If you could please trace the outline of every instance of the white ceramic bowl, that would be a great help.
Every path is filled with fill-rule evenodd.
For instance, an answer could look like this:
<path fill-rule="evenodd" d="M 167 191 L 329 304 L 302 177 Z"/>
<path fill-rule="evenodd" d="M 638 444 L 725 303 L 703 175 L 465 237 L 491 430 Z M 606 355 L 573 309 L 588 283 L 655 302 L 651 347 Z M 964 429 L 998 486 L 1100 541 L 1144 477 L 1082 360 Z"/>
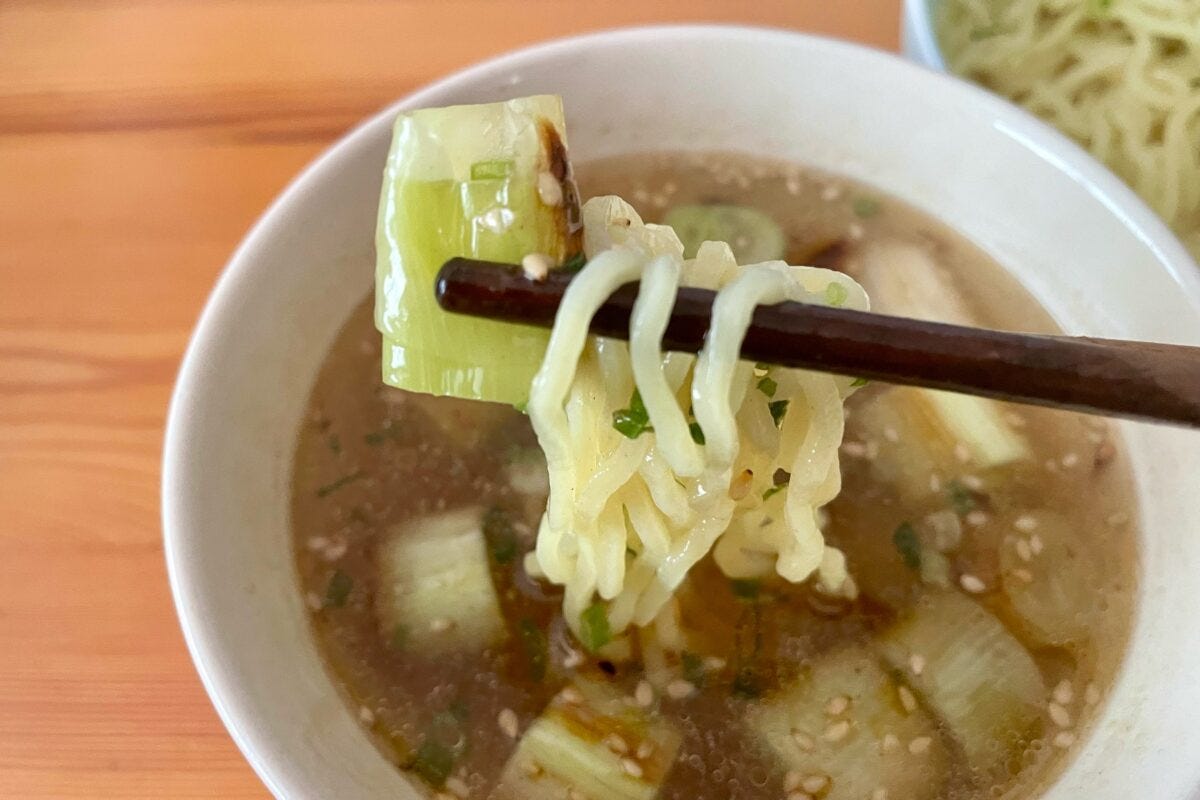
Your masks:
<path fill-rule="evenodd" d="M 413 788 L 370 745 L 323 669 L 306 622 L 289 547 L 288 492 L 293 445 L 308 391 L 327 347 L 350 311 L 371 287 L 375 210 L 391 119 L 398 108 L 485 101 L 551 91 L 565 96 L 572 153 L 578 160 L 633 151 L 722 148 L 791 159 L 866 180 L 951 224 L 1008 266 L 1069 332 L 1200 343 L 1200 280 L 1180 245 L 1132 192 L 1067 140 L 1031 117 L 979 90 L 876 51 L 787 32 L 725 27 L 666 27 L 617 31 L 553 42 L 496 59 L 435 84 L 365 123 L 307 169 L 271 207 L 231 260 L 200 320 L 175 389 L 166 438 L 163 495 L 166 553 L 183 630 L 203 681 L 233 737 L 269 788 L 280 798 L 416 798 Z M 1200 562 L 1200 439 L 1178 430 L 1129 424 L 1121 426 L 1138 475 L 1145 570 L 1129 659 L 1098 726 L 1047 798 L 1181 800 L 1200 782 L 1200 738 L 1195 731 L 1200 700 L 1200 622 L 1194 612 Z"/>
<path fill-rule="evenodd" d="M 933 11 L 937 0 L 904 0 L 902 15 L 901 38 L 902 49 L 905 55 L 919 63 L 937 70 L 947 70 L 937 39 L 933 19 Z"/>

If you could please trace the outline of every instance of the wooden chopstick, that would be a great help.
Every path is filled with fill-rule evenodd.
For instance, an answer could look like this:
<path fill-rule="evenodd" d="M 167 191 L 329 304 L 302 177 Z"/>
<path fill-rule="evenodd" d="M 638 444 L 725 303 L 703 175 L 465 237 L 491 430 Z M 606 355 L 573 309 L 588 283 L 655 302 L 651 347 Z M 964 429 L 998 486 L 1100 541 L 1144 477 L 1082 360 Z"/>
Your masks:
<path fill-rule="evenodd" d="M 1004 400 L 1116 416 L 1200 427 L 1200 347 L 1075 337 L 1013 333 L 923 321 L 791 302 L 757 308 L 740 351 L 746 360 L 959 392 Z M 448 311 L 550 328 L 571 275 L 552 271 L 545 280 L 533 281 L 514 265 L 455 258 L 445 264 L 438 275 L 435 291 L 439 304 Z M 663 341 L 664 350 L 697 352 L 703 343 L 715 294 L 707 290 L 680 288 Z M 590 326 L 594 334 L 627 340 L 629 321 L 638 285 L 626 284 L 599 309 Z"/>

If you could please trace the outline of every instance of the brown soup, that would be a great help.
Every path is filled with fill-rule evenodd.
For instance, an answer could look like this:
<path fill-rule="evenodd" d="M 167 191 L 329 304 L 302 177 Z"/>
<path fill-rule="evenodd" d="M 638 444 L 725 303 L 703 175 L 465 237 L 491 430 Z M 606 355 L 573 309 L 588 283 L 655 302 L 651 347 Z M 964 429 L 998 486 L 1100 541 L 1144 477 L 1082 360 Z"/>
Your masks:
<path fill-rule="evenodd" d="M 295 454 L 292 509 L 296 562 L 317 642 L 339 687 L 386 757 L 445 797 L 508 797 L 497 785 L 518 740 L 566 684 L 581 675 L 609 685 L 646 719 L 667 723 L 682 739 L 653 796 L 667 799 L 952 798 L 1032 797 L 1064 766 L 1112 682 L 1129 634 L 1137 569 L 1132 484 L 1124 458 L 1104 421 L 1040 409 L 993 405 L 1004 425 L 1028 447 L 1022 458 L 982 467 L 965 442 L 943 441 L 911 391 L 870 385 L 851 398 L 842 461 L 845 488 L 827 510 L 826 538 L 843 549 L 861 595 L 853 602 L 832 602 L 802 583 L 730 581 L 706 558 L 680 593 L 680 614 L 692 651 L 668 655 L 669 684 L 650 685 L 639 646 L 588 654 L 565 628 L 559 590 L 530 578 L 522 567 L 545 503 L 536 442 L 526 418 L 512 408 L 408 394 L 380 384 L 380 344 L 367 299 L 357 308 L 331 348 L 315 384 Z M 862 185 L 800 167 L 728 154 L 673 154 L 614 158 L 578 169 L 583 196 L 618 193 L 653 222 L 675 204 L 717 202 L 754 206 L 772 216 L 785 231 L 789 263 L 817 263 L 858 275 L 894 243 L 919 250 L 935 262 L 978 325 L 1034 331 L 1053 331 L 1049 317 L 987 256 L 925 215 Z M 460 507 L 477 507 L 488 547 L 488 566 L 508 635 L 499 646 L 423 653 L 403 624 L 384 629 L 377 614 L 380 547 L 406 521 Z M 1005 663 L 990 656 L 990 641 L 970 664 L 938 649 L 955 647 L 905 623 L 948 595 L 969 607 L 1034 664 L 1044 692 L 1022 715 L 938 693 L 1007 677 L 961 673 Z M 877 710 L 851 679 L 878 672 L 889 701 Z M 761 733 L 770 715 L 793 720 L 787 748 Z M 645 770 L 631 744 L 607 738 L 632 775 Z M 555 796 L 601 799 L 626 795 L 578 789 Z M 929 735 L 914 735 L 909 713 L 931 719 Z M 876 722 L 897 719 L 896 734 Z"/>

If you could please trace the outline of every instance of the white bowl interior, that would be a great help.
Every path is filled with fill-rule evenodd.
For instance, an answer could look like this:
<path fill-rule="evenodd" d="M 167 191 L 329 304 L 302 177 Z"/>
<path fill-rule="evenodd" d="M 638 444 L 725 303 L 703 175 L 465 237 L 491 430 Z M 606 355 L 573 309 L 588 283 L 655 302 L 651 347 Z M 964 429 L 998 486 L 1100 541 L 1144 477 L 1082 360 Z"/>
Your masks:
<path fill-rule="evenodd" d="M 545 45 L 477 67 L 417 94 L 401 107 L 483 101 L 547 91 L 564 95 L 575 159 L 654 149 L 733 149 L 785 158 L 858 177 L 925 210 L 966 234 L 1013 271 L 1069 332 L 1200 343 L 1200 282 L 1182 249 L 1123 185 L 1043 124 L 977 90 L 874 51 L 794 34 L 747 29 L 680 27 L 615 32 Z M 184 630 L 201 674 L 230 732 L 273 792 L 283 798 L 416 798 L 399 773 L 372 749 L 321 665 L 305 619 L 290 551 L 288 503 L 292 448 L 308 391 L 335 332 L 372 283 L 375 208 L 393 109 L 366 124 L 310 168 L 272 208 L 236 254 L 209 303 L 183 366 L 170 418 L 165 460 L 164 517 L 168 560 Z M 1200 469 L 1200 435 L 1128 423 L 1121 427 L 1137 470 L 1142 516 L 1144 577 L 1132 650 L 1096 731 L 1046 798 L 1187 798 L 1200 781 L 1200 738 L 1193 733 L 1200 692 L 1190 666 L 1200 662 L 1200 624 L 1192 612 L 1200 561 L 1200 504 L 1191 486 Z"/>

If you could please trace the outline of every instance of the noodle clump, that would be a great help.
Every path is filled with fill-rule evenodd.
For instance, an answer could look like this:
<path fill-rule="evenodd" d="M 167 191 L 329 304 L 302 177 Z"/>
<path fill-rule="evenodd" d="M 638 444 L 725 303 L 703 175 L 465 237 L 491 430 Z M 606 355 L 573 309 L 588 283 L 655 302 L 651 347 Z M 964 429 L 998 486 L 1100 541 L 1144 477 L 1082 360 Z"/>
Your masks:
<path fill-rule="evenodd" d="M 1200 4 L 1194 0 L 947 0 L 942 6 L 938 34 L 951 69 L 1018 102 L 1080 142 L 1128 182 L 1173 227 L 1196 257 L 1200 258 Z"/>
<path fill-rule="evenodd" d="M 818 510 L 840 491 L 839 447 L 844 427 L 843 401 L 853 390 L 854 378 L 741 362 L 740 346 L 756 305 L 790 300 L 867 310 L 867 295 L 853 279 L 833 271 L 774 262 L 739 267 L 726 243 L 705 242 L 693 260 L 683 260 L 684 247 L 670 227 L 643 223 L 633 208 L 617 197 L 599 197 L 583 206 L 587 266 L 571 282 L 557 315 L 544 361 L 532 384 L 528 412 L 547 459 L 551 496 L 526 568 L 565 588 L 564 616 L 574 628 L 597 594 L 605 602 L 612 631 L 651 624 L 695 565 L 712 550 L 718 567 L 733 578 L 759 577 L 774 572 L 795 583 L 816 574 L 818 587 L 829 594 L 856 595 L 841 552 L 824 544 Z M 661 341 L 679 285 L 718 290 L 710 329 L 700 354 L 662 353 Z M 641 280 L 631 319 L 629 343 L 588 335 L 589 321 L 601 304 L 622 284 Z"/>

